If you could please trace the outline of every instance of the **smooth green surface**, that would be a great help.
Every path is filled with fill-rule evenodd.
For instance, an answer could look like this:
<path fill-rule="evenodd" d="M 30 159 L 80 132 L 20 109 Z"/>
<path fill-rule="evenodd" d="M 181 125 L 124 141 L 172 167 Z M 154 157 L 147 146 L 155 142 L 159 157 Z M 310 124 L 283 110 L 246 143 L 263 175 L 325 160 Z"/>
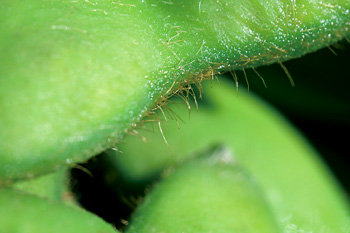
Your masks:
<path fill-rule="evenodd" d="M 63 233 L 108 233 L 117 232 L 116 230 L 99 218 L 90 213 L 76 207 L 69 207 L 57 202 L 49 201 L 17 191 L 9 189 L 1 189 L 0 192 L 0 231 L 5 233 Z"/>
<path fill-rule="evenodd" d="M 203 102 L 199 102 L 199 111 L 193 110 L 189 113 L 186 103 L 168 104 L 164 111 L 169 108 L 176 112 L 180 129 L 175 120 L 170 120 L 173 114 L 167 113 L 168 119 L 167 124 L 162 124 L 162 130 L 167 141 L 167 146 L 156 123 L 147 125 L 145 130 L 139 129 L 140 134 L 147 139 L 146 143 L 135 137 L 127 137 L 124 144 L 120 144 L 118 148 L 122 153 L 110 151 L 115 164 L 132 180 L 136 181 L 146 179 L 170 165 L 175 164 L 206 149 L 218 145 L 226 145 L 232 150 L 234 159 L 238 165 L 248 172 L 259 184 L 276 218 L 283 226 L 285 232 L 294 232 L 298 231 L 331 233 L 336 232 L 346 232 L 348 228 L 350 212 L 349 203 L 330 173 L 319 160 L 314 150 L 310 147 L 302 136 L 297 132 L 277 113 L 273 109 L 250 93 L 240 89 L 237 97 L 234 85 L 221 79 L 219 83 L 215 81 L 203 84 Z M 160 120 L 164 116 L 159 112 Z M 183 124 L 179 119 L 185 120 Z"/>
<path fill-rule="evenodd" d="M 58 201 L 62 201 L 64 193 L 67 191 L 68 183 L 68 171 L 64 170 L 61 170 L 54 173 L 38 177 L 30 180 L 20 181 L 13 184 L 13 187 L 22 191 L 30 193 L 42 197 L 52 200 Z"/>
<path fill-rule="evenodd" d="M 222 158 L 217 158 L 213 157 L 208 159 L 199 160 L 186 164 L 175 170 L 175 172 L 161 182 L 150 192 L 134 214 L 131 224 L 126 232 L 141 233 L 139 232 L 156 233 L 164 232 L 169 233 L 208 233 L 212 232 L 229 233 L 275 233 L 279 232 L 278 225 L 265 202 L 264 197 L 253 181 L 244 174 L 238 167 L 223 161 L 221 159 L 231 160 L 229 154 L 221 154 Z"/>
<path fill-rule="evenodd" d="M 169 1 L 158 1 L 152 0 L 134 1 L 80 0 L 76 1 L 40 0 L 3 0 L 0 4 L 0 126 L 0 183 L 7 179 L 13 180 L 23 178 L 57 169 L 61 166 L 83 161 L 109 147 L 113 147 L 131 126 L 147 113 L 163 95 L 172 93 L 168 90 L 181 80 L 200 78 L 225 70 L 239 69 L 282 61 L 305 54 L 330 44 L 349 34 L 349 14 L 350 4 L 349 0 L 329 1 L 264 1 L 197 1 L 193 0 Z"/>

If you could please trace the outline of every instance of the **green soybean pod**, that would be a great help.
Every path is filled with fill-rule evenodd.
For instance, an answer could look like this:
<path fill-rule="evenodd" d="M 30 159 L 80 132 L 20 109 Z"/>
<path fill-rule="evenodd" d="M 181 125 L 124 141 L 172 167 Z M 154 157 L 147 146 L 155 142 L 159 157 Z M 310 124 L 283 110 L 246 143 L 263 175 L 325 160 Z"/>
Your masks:
<path fill-rule="evenodd" d="M 12 233 L 45 233 L 49 232 L 56 233 L 60 233 L 64 232 L 69 233 L 78 233 L 82 232 L 87 233 L 113 233 L 118 232 L 113 227 L 106 223 L 104 221 L 90 213 L 77 207 L 67 206 L 59 202 L 51 201 L 21 192 L 5 188 L 0 189 L 0 228 L 1 232 Z"/>
<path fill-rule="evenodd" d="M 200 81 L 216 73 L 230 70 L 243 69 L 288 60 L 316 50 L 349 35 L 349 14 L 350 4 L 349 0 L 301 1 L 222 1 L 212 0 L 208 1 L 188 0 L 168 1 L 146 0 L 139 1 L 79 0 L 75 1 L 37 0 L 3 0 L 0 4 L 0 149 L 0 184 L 41 174 L 84 160 L 116 144 L 126 132 L 155 106 L 163 101 L 183 82 Z"/>
<path fill-rule="evenodd" d="M 235 86 L 221 79 L 219 85 L 215 82 L 203 85 L 203 102 L 199 102 L 199 111 L 191 111 L 189 120 L 187 106 L 176 104 L 166 106 L 177 113 L 180 128 L 175 120 L 170 120 L 171 114 L 167 114 L 168 118 L 167 124 L 162 125 L 162 133 L 156 128 L 152 129 L 152 125 L 148 125 L 144 130 L 140 129 L 140 133 L 147 139 L 146 143 L 135 137 L 126 137 L 126 144 L 121 144 L 118 149 L 124 153 L 110 151 L 115 164 L 130 180 L 139 181 L 160 173 L 163 169 L 192 157 L 209 147 L 219 144 L 227 145 L 230 149 L 237 164 L 246 171 L 257 181 L 277 221 L 282 225 L 284 232 L 346 232 L 348 229 L 350 211 L 348 199 L 332 175 L 319 158 L 316 152 L 294 128 L 270 106 L 263 102 L 251 93 L 247 94 L 243 89 L 236 96 Z M 168 145 L 163 141 L 165 136 Z M 180 118 L 186 122 L 181 124 Z"/>
<path fill-rule="evenodd" d="M 140 232 L 157 233 L 163 232 L 172 233 L 182 232 L 201 233 L 217 232 L 224 233 L 251 233 L 255 232 L 264 233 L 275 233 L 280 232 L 278 224 L 260 192 L 254 181 L 248 177 L 236 166 L 223 160 L 230 161 L 230 155 L 223 152 L 220 156 L 216 155 L 211 158 L 203 159 L 198 159 L 182 165 L 171 174 L 159 183 L 145 198 L 134 214 L 127 232 L 132 233 Z"/>

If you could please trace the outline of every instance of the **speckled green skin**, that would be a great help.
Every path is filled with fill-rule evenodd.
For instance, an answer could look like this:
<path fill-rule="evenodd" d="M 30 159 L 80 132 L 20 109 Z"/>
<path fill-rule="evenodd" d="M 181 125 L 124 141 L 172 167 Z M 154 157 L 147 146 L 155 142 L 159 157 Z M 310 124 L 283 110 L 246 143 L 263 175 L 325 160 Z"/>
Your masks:
<path fill-rule="evenodd" d="M 182 80 L 211 75 L 220 71 L 245 68 L 262 65 L 294 58 L 328 45 L 349 34 L 349 1 L 270 1 L 202 1 L 198 0 L 164 1 L 95 1 L 85 0 L 71 1 L 3 0 L 0 4 L 0 126 L 0 185 L 7 180 L 19 179 L 47 172 L 72 163 L 82 161 L 115 144 L 133 124 L 137 123 L 162 96 L 170 93 L 169 89 Z"/>

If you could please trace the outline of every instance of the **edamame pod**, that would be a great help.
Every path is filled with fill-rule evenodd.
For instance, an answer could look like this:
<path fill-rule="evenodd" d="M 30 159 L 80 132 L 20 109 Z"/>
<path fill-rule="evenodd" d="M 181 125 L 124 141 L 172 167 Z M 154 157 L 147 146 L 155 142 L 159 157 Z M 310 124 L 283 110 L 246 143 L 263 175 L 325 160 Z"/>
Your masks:
<path fill-rule="evenodd" d="M 140 131 L 147 140 L 146 144 L 137 137 L 128 137 L 125 144 L 120 145 L 119 150 L 124 153 L 115 152 L 116 166 L 133 180 L 141 180 L 161 170 L 170 165 L 186 159 L 197 154 L 208 147 L 219 144 L 227 145 L 232 151 L 237 164 L 245 170 L 256 180 L 267 199 L 268 205 L 272 210 L 277 221 L 282 224 L 285 232 L 303 231 L 308 232 L 347 232 L 350 213 L 349 202 L 333 177 L 317 156 L 317 154 L 299 133 L 294 129 L 278 114 L 269 106 L 253 95 L 240 90 L 238 98 L 233 86 L 221 79 L 220 84 L 212 83 L 213 89 L 209 83 L 203 86 L 203 103 L 199 103 L 199 111 L 191 111 L 189 120 L 187 106 L 176 104 L 166 106 L 177 113 L 177 117 L 184 120 L 186 124 L 180 124 L 180 130 L 175 120 L 168 120 L 166 125 L 162 126 L 162 134 L 148 125 L 145 130 Z M 167 139 L 168 146 L 164 141 L 163 135 Z M 167 114 L 169 119 L 173 115 Z"/>
<path fill-rule="evenodd" d="M 4 188 L 0 190 L 0 226 L 1 232 L 12 233 L 63 233 L 76 233 L 80 232 L 89 233 L 115 233 L 116 230 L 99 218 L 77 207 L 66 206 L 61 203 L 46 200 L 14 190 Z"/>
<path fill-rule="evenodd" d="M 156 105 L 178 88 L 180 82 L 200 81 L 204 78 L 211 78 L 213 74 L 230 70 L 241 69 L 288 60 L 316 50 L 349 35 L 349 16 L 350 4 L 349 0 L 303 1 L 215 1 L 181 0 L 177 1 L 135 0 L 116 1 L 100 0 L 57 1 L 53 0 L 3 0 L 0 4 L 0 126 L 0 184 L 8 181 L 27 178 L 82 161 L 106 149 L 114 146 L 124 134 Z"/>
<path fill-rule="evenodd" d="M 184 164 L 177 169 L 168 177 L 163 180 L 146 196 L 144 201 L 138 208 L 126 233 L 137 233 L 141 232 L 156 233 L 164 232 L 171 233 L 185 232 L 188 233 L 208 233 L 212 232 L 229 233 L 276 233 L 280 232 L 279 227 L 258 188 L 254 182 L 236 166 L 229 162 L 231 158 L 229 153 L 225 150 L 220 153 L 205 159 L 198 159 L 189 163 Z"/>

